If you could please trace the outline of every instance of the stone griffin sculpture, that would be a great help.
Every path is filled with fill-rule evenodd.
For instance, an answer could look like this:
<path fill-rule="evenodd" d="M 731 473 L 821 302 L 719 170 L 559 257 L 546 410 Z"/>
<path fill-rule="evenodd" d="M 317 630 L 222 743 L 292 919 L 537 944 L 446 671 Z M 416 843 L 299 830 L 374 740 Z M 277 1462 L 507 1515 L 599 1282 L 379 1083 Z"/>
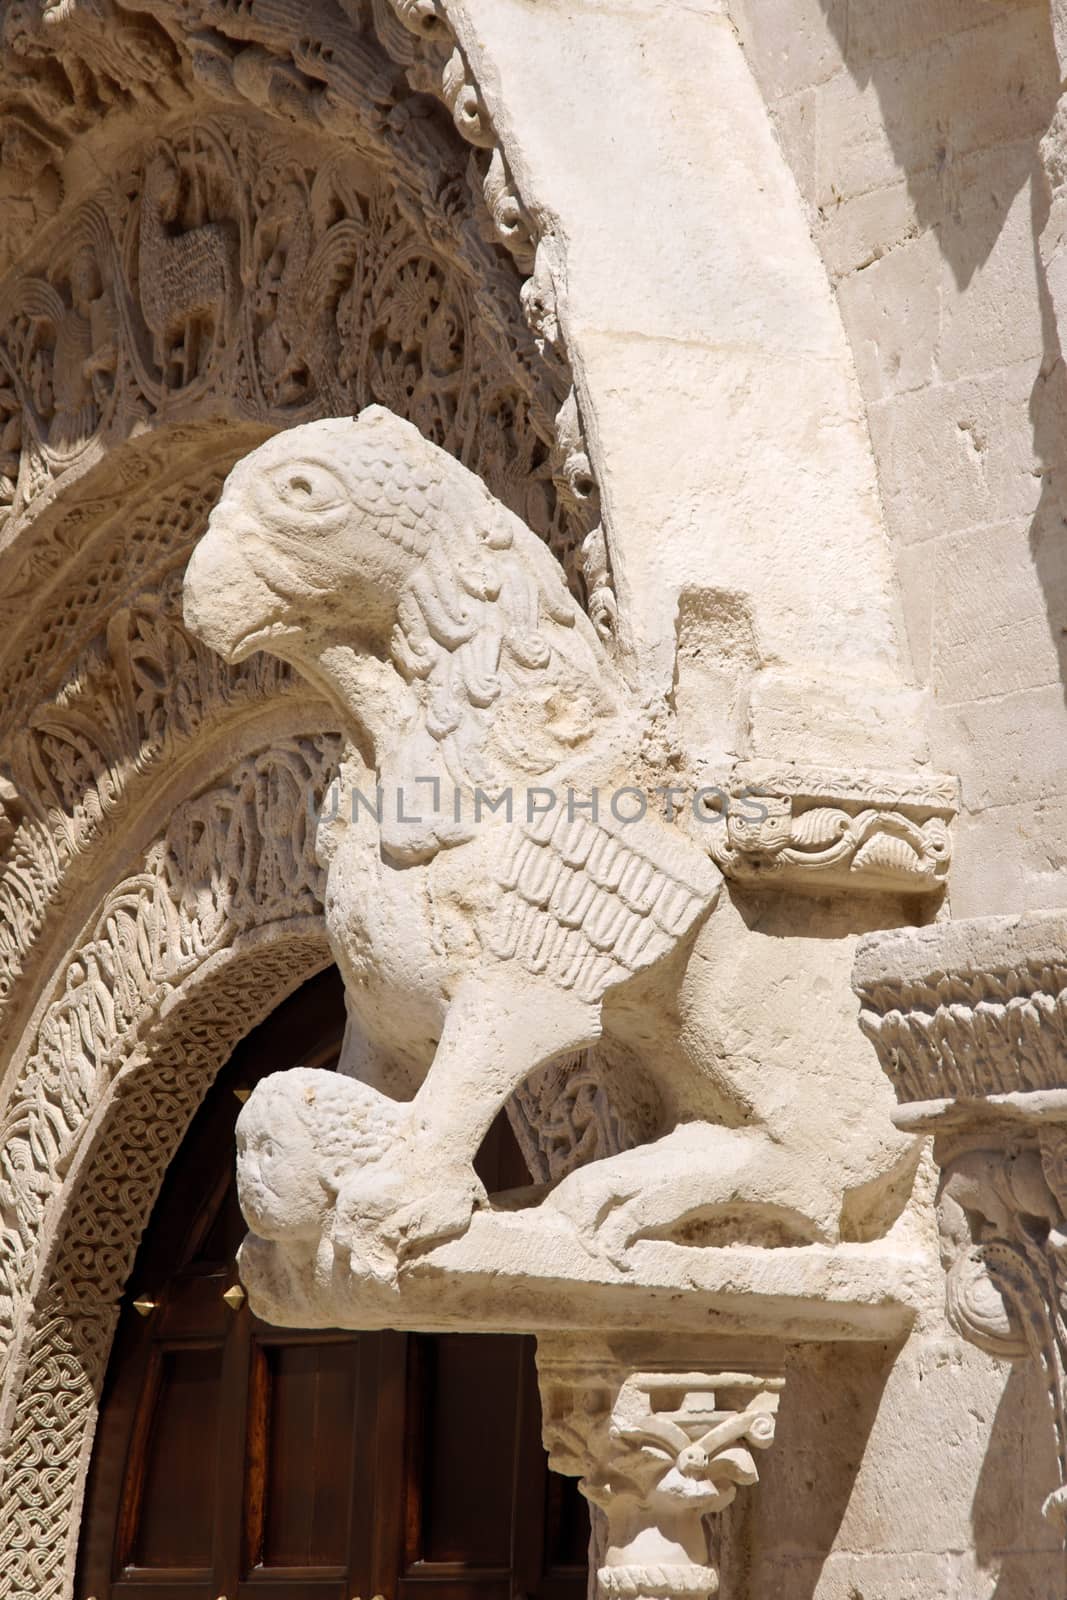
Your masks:
<path fill-rule="evenodd" d="M 689 805 L 667 820 L 663 806 L 641 800 L 666 774 L 647 753 L 647 719 L 568 589 L 553 554 L 469 471 L 387 410 L 371 406 L 357 418 L 317 421 L 276 436 L 235 466 L 187 570 L 184 605 L 189 628 L 231 663 L 263 648 L 288 661 L 334 705 L 352 750 L 336 818 L 319 820 L 328 935 L 345 983 L 350 1021 L 338 1073 L 294 1071 L 263 1082 L 246 1105 L 238 1128 L 240 1197 L 256 1236 L 346 1261 L 357 1276 L 388 1287 L 405 1262 L 467 1229 L 473 1211 L 487 1202 L 471 1163 L 498 1110 L 536 1069 L 601 1037 L 606 1008 L 643 1018 L 649 1069 L 687 1080 L 668 1094 L 674 1114 L 663 1137 L 567 1176 L 545 1203 L 617 1265 L 635 1236 L 667 1237 L 681 1220 L 743 1205 L 804 1218 L 800 1238 L 829 1238 L 841 1205 L 841 1177 L 824 1162 L 795 1160 L 748 1109 L 723 1120 L 707 1071 L 656 1038 L 721 881 Z"/>

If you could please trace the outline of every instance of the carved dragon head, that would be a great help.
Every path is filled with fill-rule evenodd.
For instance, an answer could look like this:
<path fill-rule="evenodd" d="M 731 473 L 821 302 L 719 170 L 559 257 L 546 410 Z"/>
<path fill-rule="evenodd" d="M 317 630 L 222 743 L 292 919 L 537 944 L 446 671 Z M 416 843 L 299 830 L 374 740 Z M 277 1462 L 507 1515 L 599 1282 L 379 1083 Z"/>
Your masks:
<path fill-rule="evenodd" d="M 593 627 L 567 591 L 561 567 L 537 536 L 490 494 L 480 479 L 394 414 L 374 405 L 354 419 L 330 419 L 300 426 L 269 440 L 235 466 L 186 571 L 185 616 L 190 629 L 231 663 L 263 648 L 292 662 L 350 712 L 359 712 L 336 664 L 340 652 L 376 660 L 409 686 L 433 741 L 451 745 L 454 769 L 480 745 L 487 728 L 508 746 L 519 768 L 539 771 L 585 742 L 620 706 L 619 686 Z"/>

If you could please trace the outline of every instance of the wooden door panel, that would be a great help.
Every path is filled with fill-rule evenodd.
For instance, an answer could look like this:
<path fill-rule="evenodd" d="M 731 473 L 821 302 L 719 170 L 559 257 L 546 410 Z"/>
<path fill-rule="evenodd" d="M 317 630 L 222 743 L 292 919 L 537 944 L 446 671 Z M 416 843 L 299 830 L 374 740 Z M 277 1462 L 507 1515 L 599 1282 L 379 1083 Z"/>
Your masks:
<path fill-rule="evenodd" d="M 511 1565 L 517 1407 L 521 1374 L 522 1341 L 504 1336 L 470 1336 L 447 1334 L 415 1341 L 415 1369 L 411 1403 L 413 1415 L 422 1420 L 414 1442 L 416 1453 L 409 1494 L 406 1577 L 415 1565 L 430 1566 L 460 1562 L 472 1573 L 479 1568 L 507 1574 Z"/>
<path fill-rule="evenodd" d="M 353 1455 L 362 1442 L 362 1419 L 358 1416 L 359 1362 L 358 1340 L 330 1343 L 257 1343 L 255 1348 L 253 1386 L 255 1416 L 251 1423 L 248 1483 L 250 1498 L 259 1509 L 258 1526 L 251 1524 L 252 1558 L 248 1565 L 269 1568 L 347 1568 L 350 1552 L 350 1524 L 353 1493 Z M 252 1442 L 252 1429 L 260 1436 Z"/>
<path fill-rule="evenodd" d="M 118 1560 L 123 1567 L 200 1571 L 207 1578 L 213 1566 L 217 1461 L 219 1441 L 218 1395 L 223 1363 L 222 1344 L 202 1344 L 157 1350 L 135 1426 L 122 1505 Z"/>
<path fill-rule="evenodd" d="M 570 1481 L 550 1477 L 543 1452 L 532 1340 L 506 1336 L 364 1334 L 272 1328 L 222 1298 L 236 1280 L 234 1254 L 244 1232 L 233 1173 L 234 1124 L 245 1094 L 265 1073 L 296 1065 L 334 1066 L 344 1026 L 343 991 L 335 971 L 309 983 L 239 1047 L 205 1101 L 169 1171 L 135 1265 L 107 1376 L 87 1492 L 75 1593 L 77 1600 L 447 1600 L 585 1600 L 585 1509 Z M 523 1183 L 522 1160 L 505 1117 L 500 1117 L 479 1152 L 479 1170 L 491 1192 Z M 132 1309 L 135 1298 L 155 1305 L 146 1318 Z"/>

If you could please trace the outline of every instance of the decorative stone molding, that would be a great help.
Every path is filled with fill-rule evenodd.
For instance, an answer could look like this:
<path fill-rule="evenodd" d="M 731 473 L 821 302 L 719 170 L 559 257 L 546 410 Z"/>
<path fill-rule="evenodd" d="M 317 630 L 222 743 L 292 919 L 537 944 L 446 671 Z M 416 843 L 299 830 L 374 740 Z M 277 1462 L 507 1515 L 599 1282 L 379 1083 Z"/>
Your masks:
<path fill-rule="evenodd" d="M 319 134 L 298 155 L 261 116 L 217 113 L 175 126 L 144 148 L 134 148 L 113 181 L 69 207 L 0 289 L 0 367 L 6 376 L 0 403 L 20 431 L 0 463 L 0 505 L 15 522 L 36 510 L 53 483 L 98 457 L 102 449 L 163 412 L 178 420 L 228 409 L 280 425 L 356 410 L 373 398 L 389 404 L 478 470 L 564 554 L 576 555 L 587 528 L 555 445 L 550 419 L 567 392 L 553 364 L 546 364 L 518 316 L 518 286 L 490 250 L 442 205 L 429 217 L 405 196 L 394 171 L 356 163 Z"/>
<path fill-rule="evenodd" d="M 716 791 L 712 803 L 723 812 L 723 824 L 712 846 L 712 856 L 727 876 L 745 884 L 779 884 L 818 891 L 843 888 L 861 891 L 932 894 L 944 889 L 951 859 L 951 823 L 959 808 L 958 780 L 946 776 L 810 769 L 746 762 L 735 767 L 723 792 Z"/>
<path fill-rule="evenodd" d="M 1067 1088 L 1064 1017 L 1067 1010 L 1067 920 L 1061 912 L 1036 912 L 1017 916 L 984 918 L 871 935 L 859 946 L 853 982 L 861 1001 L 860 1025 L 873 1043 L 897 1093 L 897 1123 L 927 1131 L 958 1128 L 966 1118 L 1033 1120 L 1059 1104 L 1060 1091 Z"/>
<path fill-rule="evenodd" d="M 768 1449 L 774 1440 L 776 1415 L 784 1379 L 774 1370 L 747 1362 L 744 1367 L 711 1364 L 706 1347 L 697 1356 L 667 1355 L 661 1342 L 651 1360 L 621 1359 L 617 1352 L 540 1340 L 538 1350 L 544 1441 L 553 1470 L 580 1478 L 580 1490 L 601 1515 L 595 1600 L 707 1600 L 719 1591 L 719 1575 L 710 1557 L 707 1518 L 730 1506 L 740 1488 L 757 1483 L 756 1452 Z"/>
<path fill-rule="evenodd" d="M 136 873 L 115 886 L 104 902 L 90 937 L 72 957 L 37 1028 L 35 1049 L 18 1076 L 6 1104 L 0 1158 L 0 1198 L 5 1224 L 5 1249 L 0 1260 L 0 1343 L 9 1343 L 17 1329 L 19 1303 L 29 1284 L 26 1266 L 38 1244 L 46 1207 L 53 1197 L 56 1175 L 67 1167 L 92 1109 L 172 990 L 239 935 L 262 923 L 321 914 L 320 877 L 307 816 L 308 795 L 320 795 L 339 752 L 337 740 L 326 737 L 278 746 L 239 765 L 232 782 L 179 806 L 167 831 Z"/>
<path fill-rule="evenodd" d="M 485 475 L 506 501 L 509 485 L 471 451 L 471 431 L 495 415 L 510 435 L 501 469 L 513 490 L 533 477 L 539 488 L 517 510 L 581 568 L 598 627 L 614 628 L 615 610 L 602 532 L 583 555 L 583 537 L 599 527 L 598 501 L 555 307 L 558 253 L 550 233 L 541 234 L 517 195 L 504 152 L 443 9 L 377 0 L 360 14 L 324 3 L 310 35 L 302 5 L 238 10 L 214 1 L 139 0 L 131 11 L 102 0 L 26 0 L 4 17 L 3 93 L 0 262 L 10 264 L 33 235 L 48 241 L 40 265 L 23 264 L 0 293 L 0 315 L 13 325 L 0 357 L 0 508 L 16 516 L 101 439 L 129 431 L 159 410 L 163 393 L 172 417 L 222 391 L 285 422 L 325 413 L 350 413 L 374 398 L 403 412 Z M 87 197 L 82 154 L 127 140 L 131 109 L 162 131 L 109 189 Z M 472 406 L 456 403 L 472 361 L 489 369 L 503 356 L 505 382 L 488 376 Z M 371 279 L 384 266 L 393 306 L 377 330 Z M 430 95 L 446 106 L 455 128 L 443 127 Z M 235 364 L 238 381 L 226 391 L 225 364 Z M 421 373 L 414 358 L 419 343 L 429 348 Z M 521 302 L 530 329 L 514 318 Z"/>
<path fill-rule="evenodd" d="M 4 1221 L 0 1276 L 0 1334 L 5 1352 L 0 1419 L 0 1588 L 14 1600 L 61 1600 L 72 1580 L 81 1488 L 120 1295 L 167 1163 L 218 1067 L 249 1026 L 328 959 L 321 923 L 320 875 L 307 825 L 307 793 L 319 794 L 338 753 L 335 740 L 319 738 L 280 744 L 241 763 L 232 780 L 178 806 L 166 834 L 148 851 L 140 869 L 112 888 L 81 945 L 69 957 L 7 1101 L 0 1133 L 0 1205 Z"/>
<path fill-rule="evenodd" d="M 870 936 L 860 947 L 853 980 L 861 1002 L 860 1020 L 897 1092 L 897 1126 L 935 1135 L 934 1154 L 941 1168 L 939 1219 L 949 1319 L 964 1338 L 1004 1358 L 1036 1357 L 1047 1381 L 1056 1433 L 1062 1484 L 1046 1501 L 1046 1515 L 1067 1525 L 1067 1177 L 1067 916 L 1061 913 L 1029 913 Z"/>
<path fill-rule="evenodd" d="M 10 1000 L 49 918 L 54 918 L 80 885 L 85 858 L 130 815 L 137 796 L 211 724 L 218 724 L 292 692 L 292 677 L 281 664 L 260 659 L 232 672 L 190 638 L 179 622 L 180 574 L 173 574 L 157 589 L 142 593 L 110 615 L 106 633 L 84 654 L 52 700 L 34 708 L 9 745 L 10 778 L 20 809 L 0 861 L 0 1037 L 8 1031 Z"/>

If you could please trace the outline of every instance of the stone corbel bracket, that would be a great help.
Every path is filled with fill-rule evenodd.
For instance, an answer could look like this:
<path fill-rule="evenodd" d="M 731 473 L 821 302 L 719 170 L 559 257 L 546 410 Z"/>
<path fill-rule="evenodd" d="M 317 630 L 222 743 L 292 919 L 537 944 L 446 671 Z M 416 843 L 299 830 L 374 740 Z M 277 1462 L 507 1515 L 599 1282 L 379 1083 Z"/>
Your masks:
<path fill-rule="evenodd" d="M 580 1478 L 580 1489 L 602 1518 L 594 1534 L 596 1600 L 706 1600 L 720 1589 L 706 1518 L 726 1509 L 741 1488 L 758 1482 L 756 1455 L 772 1445 L 783 1376 L 773 1363 L 711 1350 L 704 1340 L 698 1356 L 674 1342 L 658 1340 L 654 1353 L 633 1340 L 597 1350 L 590 1341 L 541 1340 L 537 1349 L 545 1445 L 554 1470 Z"/>
<path fill-rule="evenodd" d="M 1067 962 L 1067 913 L 1050 912 L 956 922 L 871 935 L 860 944 L 852 982 L 861 1000 L 861 1022 L 899 1099 L 894 1121 L 903 1130 L 932 1133 L 941 1177 L 938 1213 L 949 1319 L 964 1339 L 1005 1359 L 1035 1356 L 1046 1379 L 1057 1442 L 1061 1485 L 1046 1499 L 1045 1513 L 1063 1525 L 1067 1511 Z"/>
<path fill-rule="evenodd" d="M 766 883 L 816 891 L 833 889 L 931 895 L 944 889 L 951 858 L 951 824 L 959 808 L 959 785 L 956 777 L 805 767 L 750 761 L 737 764 L 724 784 L 703 790 L 707 811 L 720 813 L 721 823 L 709 851 L 725 875 L 745 885 Z"/>

